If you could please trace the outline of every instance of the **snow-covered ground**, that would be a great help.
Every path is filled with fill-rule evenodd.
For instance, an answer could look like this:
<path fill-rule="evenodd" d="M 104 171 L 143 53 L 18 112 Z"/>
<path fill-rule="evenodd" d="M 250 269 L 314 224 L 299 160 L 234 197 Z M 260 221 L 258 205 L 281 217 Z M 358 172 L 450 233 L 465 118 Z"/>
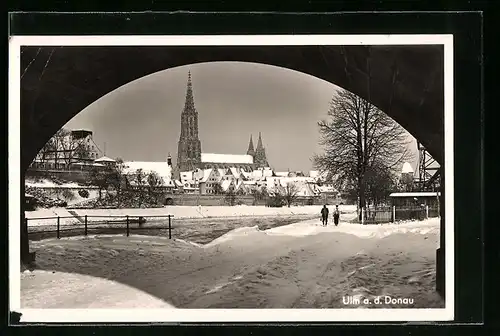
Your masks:
<path fill-rule="evenodd" d="M 135 217 L 142 216 L 163 216 L 172 215 L 176 218 L 198 218 L 221 217 L 258 216 L 282 216 L 316 214 L 320 215 L 321 206 L 303 206 L 275 208 L 262 206 L 207 206 L 203 207 L 195 206 L 166 206 L 162 208 L 154 208 L 142 209 L 138 208 L 130 209 L 75 209 L 70 211 L 76 213 L 78 217 L 90 216 L 131 216 Z M 51 208 L 49 209 L 40 209 L 25 212 L 27 218 L 59 217 L 72 217 L 70 218 L 60 218 L 61 225 L 80 223 L 66 208 Z M 55 219 L 47 220 L 29 220 L 28 224 L 32 226 L 39 225 L 55 224 Z M 341 212 L 351 216 L 356 210 L 356 206 L 348 205 L 342 205 L 339 207 Z"/>
<path fill-rule="evenodd" d="M 48 188 L 89 188 L 86 186 L 84 186 L 75 182 L 68 182 L 60 184 L 58 184 L 51 180 L 42 178 L 43 179 L 26 179 L 25 184 L 25 185 L 29 187 Z"/>
<path fill-rule="evenodd" d="M 104 308 L 112 306 L 115 308 L 176 308 L 171 305 L 140 290 L 117 282 L 86 275 L 36 270 L 32 272 L 26 271 L 21 274 L 21 279 L 23 286 L 23 294 L 21 298 L 21 305 L 25 308 Z M 64 288 L 64 300 L 61 300 L 61 288 Z"/>
<path fill-rule="evenodd" d="M 439 234 L 439 218 L 432 218 L 422 221 L 413 221 L 373 225 L 351 224 L 352 223 L 341 222 L 339 226 L 329 225 L 325 227 L 321 225 L 319 220 L 309 220 L 261 231 L 259 230 L 258 226 L 237 228 L 212 241 L 203 247 L 211 247 L 222 244 L 228 244 L 232 242 L 238 243 L 242 238 L 254 241 L 263 235 L 270 236 L 286 236 L 301 237 L 326 233 L 342 233 L 354 235 L 361 238 L 382 238 L 396 233 Z"/>
<path fill-rule="evenodd" d="M 415 302 L 410 306 L 397 306 L 401 308 L 417 307 L 421 308 L 442 307 L 443 302 L 434 291 L 435 268 L 435 250 L 439 240 L 439 219 L 430 219 L 425 221 L 383 225 L 358 225 L 341 222 L 339 226 L 322 227 L 319 221 L 308 221 L 262 231 L 253 226 L 236 229 L 205 245 L 193 244 L 187 241 L 135 235 L 128 237 L 121 235 L 52 239 L 32 243 L 32 249 L 37 251 L 37 265 L 40 269 L 76 273 L 105 278 L 139 289 L 180 308 L 356 308 L 342 304 L 343 295 L 362 296 L 385 295 L 414 298 Z M 36 300 L 35 296 L 48 297 L 62 287 L 54 282 L 44 285 L 47 281 L 29 283 L 22 279 L 22 301 Z M 97 287 L 83 287 L 79 289 L 81 307 L 92 305 Z M 122 307 L 124 292 L 111 292 L 104 304 L 110 307 Z M 59 296 L 53 295 L 49 306 L 56 308 L 72 306 L 65 292 Z"/>

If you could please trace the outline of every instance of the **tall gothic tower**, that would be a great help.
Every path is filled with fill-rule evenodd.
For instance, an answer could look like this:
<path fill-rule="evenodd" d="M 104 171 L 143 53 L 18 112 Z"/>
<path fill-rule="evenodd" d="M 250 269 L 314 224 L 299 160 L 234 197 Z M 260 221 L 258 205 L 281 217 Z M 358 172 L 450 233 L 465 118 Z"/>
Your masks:
<path fill-rule="evenodd" d="M 178 144 L 177 172 L 194 170 L 199 167 L 201 163 L 201 143 L 198 134 L 198 113 L 195 108 L 191 78 L 191 74 L 189 71 L 188 76 L 187 88 L 184 108 L 181 114 L 181 132 Z"/>
<path fill-rule="evenodd" d="M 255 151 L 254 160 L 254 164 L 256 164 L 260 167 L 268 167 L 269 165 L 266 156 L 265 149 L 262 142 L 261 134 L 259 131 L 259 135 L 257 147 Z"/>

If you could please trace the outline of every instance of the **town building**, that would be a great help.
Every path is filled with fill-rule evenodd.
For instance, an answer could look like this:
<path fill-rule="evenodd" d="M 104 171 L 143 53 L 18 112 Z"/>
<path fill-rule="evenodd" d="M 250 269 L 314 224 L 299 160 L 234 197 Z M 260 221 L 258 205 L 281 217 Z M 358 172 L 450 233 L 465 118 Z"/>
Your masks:
<path fill-rule="evenodd" d="M 172 176 L 172 160 L 169 154 L 166 161 L 162 162 L 136 161 L 126 161 L 121 164 L 122 173 L 126 176 L 127 184 L 132 187 L 136 187 L 140 185 L 144 186 L 148 186 L 148 174 L 154 173 L 159 177 L 160 181 L 157 187 L 170 191 L 174 192 L 174 190 L 178 191 L 181 186 L 181 182 L 176 183 Z"/>
<path fill-rule="evenodd" d="M 37 155 L 30 168 L 47 170 L 70 169 L 72 165 L 83 166 L 92 166 L 95 160 L 102 154 L 100 150 L 93 140 L 93 135 L 92 131 L 86 130 L 76 130 L 68 131 L 62 128 L 47 142 Z"/>

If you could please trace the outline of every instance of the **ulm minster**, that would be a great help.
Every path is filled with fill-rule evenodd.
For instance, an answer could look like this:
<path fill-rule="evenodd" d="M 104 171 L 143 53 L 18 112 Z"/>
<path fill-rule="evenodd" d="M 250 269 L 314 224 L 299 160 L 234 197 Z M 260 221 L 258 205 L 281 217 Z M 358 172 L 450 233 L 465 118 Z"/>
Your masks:
<path fill-rule="evenodd" d="M 203 153 L 198 130 L 198 112 L 196 109 L 193 94 L 193 87 L 192 83 L 191 72 L 188 72 L 188 78 L 185 105 L 181 115 L 181 130 L 178 148 L 177 171 L 183 172 L 199 169 L 204 169 L 235 168 L 243 172 L 250 172 L 258 168 L 267 168 L 269 165 L 267 161 L 265 149 L 262 142 L 261 134 L 259 133 L 258 143 L 255 150 L 252 137 L 251 135 L 248 149 L 245 155 Z M 179 177 L 178 173 L 175 177 Z"/>

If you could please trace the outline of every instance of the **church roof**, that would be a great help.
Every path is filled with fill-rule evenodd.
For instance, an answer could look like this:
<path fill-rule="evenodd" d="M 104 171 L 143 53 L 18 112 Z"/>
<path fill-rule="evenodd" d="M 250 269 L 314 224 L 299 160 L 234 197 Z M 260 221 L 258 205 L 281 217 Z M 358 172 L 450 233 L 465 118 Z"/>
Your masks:
<path fill-rule="evenodd" d="M 204 163 L 216 163 L 239 164 L 253 164 L 253 157 L 250 155 L 243 155 L 223 154 L 205 153 L 201 153 L 201 161 Z"/>

